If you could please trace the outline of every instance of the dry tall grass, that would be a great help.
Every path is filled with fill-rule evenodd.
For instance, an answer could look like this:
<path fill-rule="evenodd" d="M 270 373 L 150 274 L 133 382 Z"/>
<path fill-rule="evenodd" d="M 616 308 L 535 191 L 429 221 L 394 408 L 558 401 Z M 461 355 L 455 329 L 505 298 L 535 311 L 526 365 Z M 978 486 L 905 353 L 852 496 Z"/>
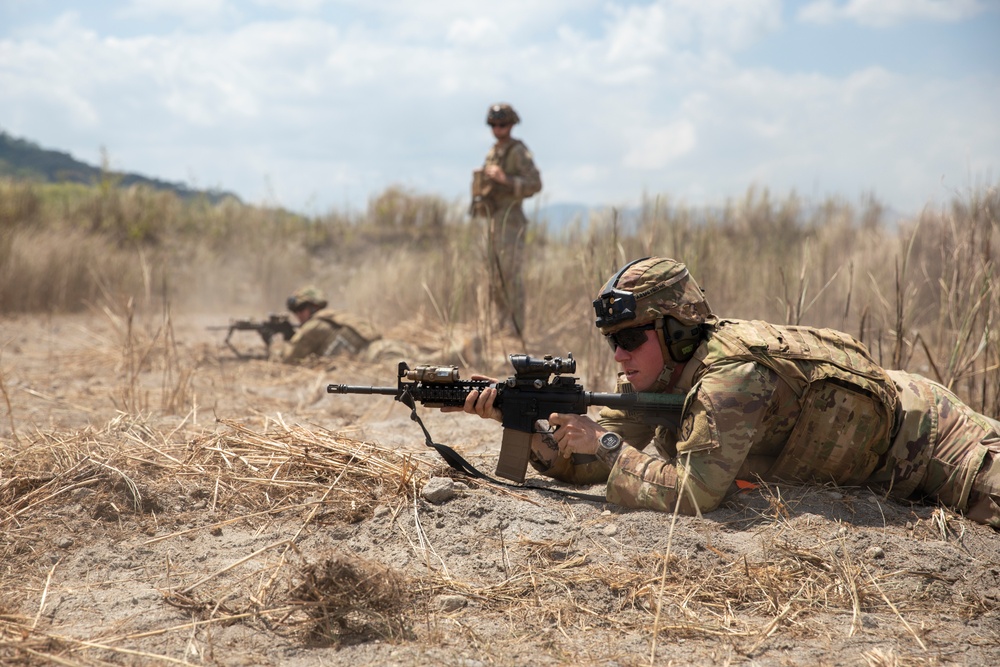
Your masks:
<path fill-rule="evenodd" d="M 686 261 L 719 315 L 840 328 L 862 339 L 884 365 L 920 372 L 952 387 L 975 407 L 993 415 L 1000 413 L 1000 271 L 1000 190 L 992 186 L 957 195 L 947 208 L 925 210 L 918 218 L 888 225 L 878 202 L 868 198 L 860 208 L 835 199 L 812 208 L 793 195 L 776 202 L 767 191 L 754 189 L 719 210 L 697 210 L 657 198 L 645 202 L 635 220 L 609 210 L 555 232 L 540 225 L 532 229 L 525 271 L 529 313 L 524 345 L 531 354 L 576 354 L 585 381 L 606 388 L 612 363 L 593 330 L 590 302 L 605 278 L 626 261 L 644 255 L 668 255 Z M 483 229 L 464 215 L 463 205 L 393 187 L 372 199 L 364 216 L 334 212 L 314 219 L 231 201 L 185 203 L 172 196 L 137 188 L 54 186 L 0 181 L 0 312 L 57 312 L 95 309 L 152 318 L 160 328 L 163 311 L 197 309 L 226 316 L 281 308 L 285 296 L 302 282 L 314 282 L 330 292 L 333 305 L 364 314 L 384 330 L 405 322 L 445 329 L 480 322 L 474 287 L 485 279 Z"/>
<path fill-rule="evenodd" d="M 597 664 L 591 645 L 607 646 L 619 664 L 669 664 L 659 657 L 672 646 L 717 665 L 806 654 L 826 645 L 831 664 L 859 656 L 869 665 L 949 665 L 952 650 L 996 657 L 995 550 L 940 508 L 928 516 L 864 495 L 806 488 L 790 494 L 766 487 L 711 525 L 675 517 L 663 543 L 664 525 L 638 513 L 600 514 L 597 507 L 538 503 L 526 497 L 477 522 L 513 492 L 493 488 L 480 506 L 474 481 L 466 503 L 442 508 L 422 503 L 418 490 L 434 470 L 417 456 L 271 416 L 272 396 L 261 392 L 235 413 L 265 415 L 263 429 L 227 419 L 205 426 L 216 396 L 232 389 L 248 369 L 322 391 L 324 380 L 261 363 L 227 366 L 175 341 L 174 321 L 197 308 L 219 318 L 281 308 L 285 295 L 302 281 L 317 282 L 342 307 L 368 314 L 378 326 L 417 333 L 477 326 L 476 284 L 484 279 L 482 227 L 463 218 L 460 206 L 395 188 L 374 199 L 364 216 L 337 214 L 311 219 L 230 202 L 214 206 L 141 191 L 0 183 L 0 313 L 46 314 L 90 310 L 111 325 L 87 331 L 101 342 L 44 362 L 96 389 L 88 402 L 6 373 L 16 346 L 0 339 L 0 412 L 16 446 L 0 446 L 4 473 L 0 486 L 0 662 L 26 665 L 207 664 L 223 651 L 260 657 L 254 664 L 283 661 L 288 645 L 391 646 L 378 656 L 405 657 L 449 646 L 494 655 L 522 646 L 555 664 Z M 992 188 L 955 199 L 949 207 L 891 227 L 874 201 L 857 209 L 837 200 L 811 210 L 793 196 L 778 202 L 756 189 L 719 211 L 698 211 L 650 199 L 634 221 L 612 210 L 558 232 L 534 227 L 525 271 L 530 315 L 525 347 L 530 354 L 575 352 L 588 388 L 607 389 L 613 362 L 592 327 L 591 298 L 608 275 L 626 260 L 652 253 L 686 260 L 720 315 L 837 327 L 862 337 L 883 363 L 919 371 L 949 384 L 981 411 L 1000 414 L 999 192 Z M 49 429 L 15 400 L 23 394 L 90 419 L 90 407 L 108 397 L 118 414 L 107 424 Z M 134 579 L 156 595 L 116 606 L 111 590 Z M 834 516 L 862 517 L 873 500 L 882 521 L 846 530 Z M 342 550 L 346 536 L 362 535 L 378 548 L 360 554 Z M 472 550 L 451 549 L 462 526 L 473 526 Z M 132 539 L 124 580 L 115 545 Z M 388 547 L 407 554 L 403 561 L 368 559 Z M 98 627 L 64 609 L 95 611 Z M 184 612 L 183 622 L 162 612 L 163 602 Z M 240 541 L 212 541 L 240 528 Z M 814 514 L 827 506 L 843 506 L 844 513 Z M 155 422 L 152 412 L 178 417 Z"/>

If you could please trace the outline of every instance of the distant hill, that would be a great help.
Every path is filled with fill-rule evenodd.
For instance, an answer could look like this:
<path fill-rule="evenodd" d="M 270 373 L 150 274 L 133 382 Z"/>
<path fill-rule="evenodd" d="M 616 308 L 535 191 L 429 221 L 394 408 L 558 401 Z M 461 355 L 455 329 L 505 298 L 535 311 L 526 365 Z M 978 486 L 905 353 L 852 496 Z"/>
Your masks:
<path fill-rule="evenodd" d="M 182 183 L 169 182 L 132 173 L 109 172 L 105 174 L 101 168 L 77 160 L 67 153 L 42 148 L 36 143 L 12 136 L 0 129 L 0 177 L 53 183 L 68 182 L 89 185 L 97 183 L 105 176 L 116 178 L 122 186 L 143 185 L 154 189 L 172 191 L 184 200 L 203 196 L 214 202 L 227 198 L 239 199 L 235 194 L 216 190 L 195 190 Z"/>

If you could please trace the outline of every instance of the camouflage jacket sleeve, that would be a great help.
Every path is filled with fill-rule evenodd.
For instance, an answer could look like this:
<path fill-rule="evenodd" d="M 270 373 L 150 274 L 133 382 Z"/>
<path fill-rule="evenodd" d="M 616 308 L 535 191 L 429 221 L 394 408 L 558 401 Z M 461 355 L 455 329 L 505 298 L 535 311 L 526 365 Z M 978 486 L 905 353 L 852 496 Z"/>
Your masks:
<path fill-rule="evenodd" d="M 513 179 L 513 193 L 515 198 L 519 199 L 528 198 L 541 191 L 542 185 L 540 174 L 534 163 L 532 155 L 525 144 L 520 142 L 513 147 L 507 162 L 510 168 L 508 173 Z"/>
<path fill-rule="evenodd" d="M 680 494 L 679 512 L 686 514 L 696 514 L 717 508 L 726 495 L 755 442 L 767 436 L 760 427 L 765 417 L 763 408 L 774 390 L 773 382 L 753 362 L 732 362 L 704 375 L 689 392 L 682 418 L 680 432 L 674 442 L 655 442 L 660 455 L 644 452 L 630 445 L 624 447 L 610 474 L 607 487 L 607 500 L 623 506 L 673 512 Z M 663 438 L 669 437 L 669 431 L 659 429 L 656 436 Z M 620 430 L 613 425 L 608 425 L 609 430 Z M 623 438 L 628 442 L 628 436 L 622 431 Z"/>
<path fill-rule="evenodd" d="M 654 438 L 657 430 L 652 426 L 647 424 L 623 411 L 609 408 L 603 408 L 600 413 L 598 422 L 605 430 L 612 431 L 621 435 L 624 442 L 639 450 L 643 450 Z M 619 384 L 618 393 L 622 391 Z"/>

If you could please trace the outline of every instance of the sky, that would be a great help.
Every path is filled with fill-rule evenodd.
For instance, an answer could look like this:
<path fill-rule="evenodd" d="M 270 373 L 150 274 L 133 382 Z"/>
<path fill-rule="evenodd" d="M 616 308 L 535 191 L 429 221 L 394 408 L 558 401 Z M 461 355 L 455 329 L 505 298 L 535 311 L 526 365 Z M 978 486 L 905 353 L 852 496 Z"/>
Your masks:
<path fill-rule="evenodd" d="M 914 213 L 1000 182 L 1000 0 L 510 0 L 492 4 L 457 0 L 0 0 L 0 130 L 97 165 L 105 153 L 113 169 L 235 193 L 248 203 L 279 206 L 309 214 L 365 209 L 370 199 L 392 185 L 464 203 L 472 176 L 493 141 L 484 117 L 491 103 L 509 102 L 523 120 L 512 132 L 531 149 L 545 184 L 537 203 L 627 207 L 655 198 L 695 208 L 744 198 L 751 187 L 819 203 L 831 197 L 858 203 L 870 195 L 895 212 Z"/>

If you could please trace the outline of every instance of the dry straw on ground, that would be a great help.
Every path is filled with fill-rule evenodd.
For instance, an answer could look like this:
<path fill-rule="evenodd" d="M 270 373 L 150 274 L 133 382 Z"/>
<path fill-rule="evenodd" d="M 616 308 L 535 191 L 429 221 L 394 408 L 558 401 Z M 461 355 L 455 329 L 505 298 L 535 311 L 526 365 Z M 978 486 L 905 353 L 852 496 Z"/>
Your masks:
<path fill-rule="evenodd" d="M 990 190 L 896 228 L 840 205 L 809 214 L 793 200 L 775 203 L 757 191 L 719 214 L 650 205 L 631 228 L 613 215 L 556 235 L 534 237 L 526 273 L 532 318 L 525 340 L 500 339 L 480 328 L 473 288 L 481 277 L 475 226 L 451 234 L 453 219 L 419 215 L 396 193 L 380 202 L 378 229 L 335 216 L 306 224 L 271 213 L 222 207 L 200 213 L 133 195 L 65 205 L 58 225 L 46 216 L 47 204 L 20 206 L 35 226 L 4 223 L 0 250 L 18 261 L 1 264 L 0 298 L 45 311 L 0 322 L 0 663 L 16 665 L 207 664 L 306 665 L 615 665 L 686 664 L 927 666 L 1000 663 L 1000 547 L 995 533 L 941 508 L 897 503 L 862 489 L 760 487 L 704 517 L 674 517 L 460 479 L 430 453 L 409 414 L 386 397 L 331 398 L 325 383 L 394 384 L 394 366 L 368 367 L 341 360 L 294 368 L 234 357 L 203 328 L 234 316 L 272 311 L 301 280 L 324 284 L 346 309 L 367 313 L 389 335 L 414 344 L 429 363 L 462 351 L 462 372 L 506 373 L 505 353 L 575 354 L 587 389 L 610 390 L 612 364 L 587 315 L 592 292 L 621 261 L 650 253 L 684 258 L 721 314 L 839 327 L 864 338 L 878 357 L 944 381 L 979 408 L 996 415 L 1000 372 L 997 192 Z M 423 413 L 436 440 L 452 445 L 487 470 L 494 464 L 499 432 L 479 419 Z M 64 260 L 66 225 L 97 210 L 115 213 L 88 232 L 100 249 L 85 276 Z M 420 495 L 430 477 L 455 477 L 454 498 L 437 504 Z M 158 207 L 144 233 L 128 215 L 140 203 Z M 373 239 L 406 239 L 387 262 Z M 156 243 L 120 241 L 137 231 L 157 238 L 156 229 L 170 230 Z M 34 258 L 19 251 L 44 234 Z M 59 314 L 72 300 L 81 311 Z"/>
<path fill-rule="evenodd" d="M 902 642 L 927 652 L 927 622 L 945 609 L 955 621 L 997 614 L 997 604 L 967 588 L 959 593 L 925 593 L 935 580 L 953 584 L 952 575 L 883 567 L 877 548 L 859 552 L 845 527 L 810 544 L 810 533 L 787 524 L 803 494 L 783 501 L 778 490 L 764 490 L 755 509 L 732 517 L 734 529 L 760 531 L 758 545 L 748 554 L 712 542 L 641 552 L 578 537 L 549 540 L 512 536 L 498 546 L 502 556 L 496 570 L 477 573 L 463 565 L 461 572 L 420 525 L 447 512 L 420 501 L 417 491 L 432 470 L 412 457 L 327 432 L 271 421 L 264 431 L 232 422 L 182 445 L 160 442 L 145 424 L 122 416 L 102 429 L 41 437 L 8 461 L 11 475 L 0 488 L 7 565 L 0 655 L 23 664 L 112 664 L 118 660 L 187 663 L 142 647 L 150 636 L 179 637 L 213 626 L 243 627 L 292 639 L 304 646 L 343 646 L 378 641 L 431 646 L 449 624 L 473 646 L 504 646 L 532 628 L 556 641 L 590 635 L 658 638 L 663 644 L 723 639 L 735 655 L 754 656 L 770 642 L 825 643 L 856 637 L 873 618 Z M 169 572 L 157 587 L 163 603 L 180 611 L 189 621 L 123 631 L 111 627 L 95 636 L 70 636 L 47 627 L 47 600 L 24 588 L 23 575 L 41 555 L 33 552 L 39 535 L 66 531 L 66 509 L 85 499 L 92 522 L 145 533 L 141 545 L 180 543 L 240 526 L 257 534 L 281 534 L 242 556 L 228 556 L 223 567 Z M 353 526 L 380 520 L 412 524 L 418 531 L 406 533 L 414 564 L 401 570 L 345 547 L 307 549 L 305 538 L 338 526 Z M 156 522 L 170 514 L 171 487 L 179 487 L 192 505 L 218 518 L 173 530 Z M 498 503 L 504 497 L 472 484 L 469 492 Z M 480 620 L 471 624 L 455 614 L 474 604 Z M 34 616 L 16 612 L 32 597 L 39 605 Z M 444 520 L 455 531 L 465 509 Z M 43 586 L 48 589 L 60 563 L 54 563 Z M 925 522 L 932 533 L 940 521 L 934 513 Z M 515 499 L 520 511 L 538 504 Z M 874 665 L 890 654 L 870 653 Z M 949 664 L 931 660 L 893 664 Z M 623 664 L 642 664 L 622 654 Z"/>

